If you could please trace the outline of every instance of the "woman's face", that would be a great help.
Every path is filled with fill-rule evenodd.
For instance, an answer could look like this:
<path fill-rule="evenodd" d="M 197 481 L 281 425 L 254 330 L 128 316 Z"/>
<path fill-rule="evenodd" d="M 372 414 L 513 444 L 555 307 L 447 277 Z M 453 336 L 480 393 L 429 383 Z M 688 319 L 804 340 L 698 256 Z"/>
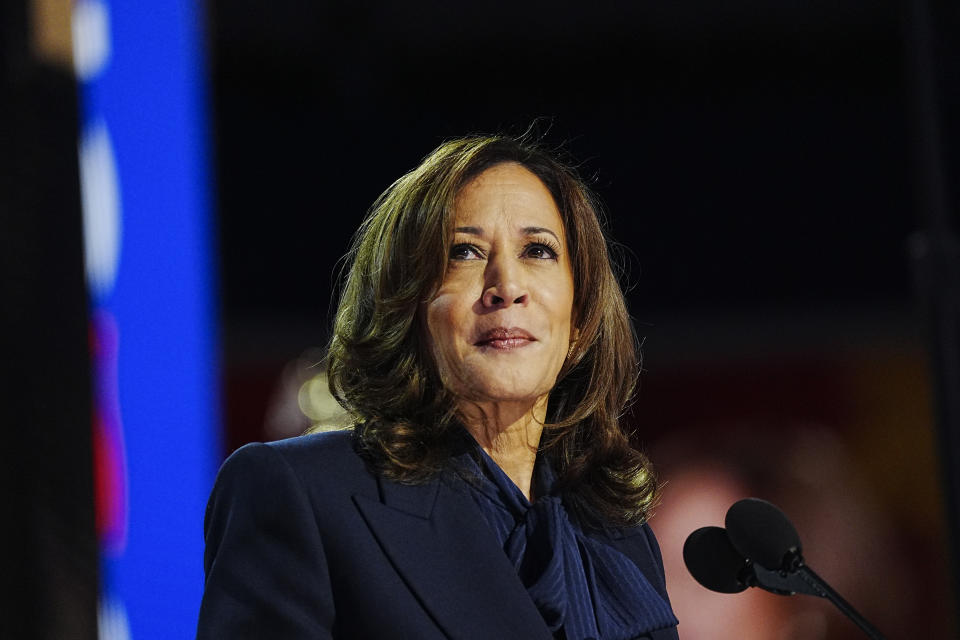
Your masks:
<path fill-rule="evenodd" d="M 554 384 L 570 347 L 574 286 L 564 226 L 550 192 L 534 174 L 517 163 L 505 163 L 491 167 L 468 183 L 459 193 L 455 205 L 455 232 L 445 278 L 426 308 L 427 338 L 443 384 L 458 397 L 473 402 L 534 402 L 544 400 Z"/>

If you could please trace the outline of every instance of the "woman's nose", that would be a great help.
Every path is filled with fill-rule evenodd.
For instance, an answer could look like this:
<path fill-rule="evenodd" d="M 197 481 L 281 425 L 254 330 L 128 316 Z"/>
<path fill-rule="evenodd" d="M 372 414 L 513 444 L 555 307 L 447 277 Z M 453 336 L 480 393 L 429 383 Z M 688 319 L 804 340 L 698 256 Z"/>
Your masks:
<path fill-rule="evenodd" d="M 486 308 L 506 307 L 516 304 L 526 305 L 528 298 L 528 293 L 522 279 L 522 274 L 519 265 L 511 265 L 508 259 L 501 258 L 489 260 L 485 275 L 485 287 L 482 297 L 482 303 Z"/>

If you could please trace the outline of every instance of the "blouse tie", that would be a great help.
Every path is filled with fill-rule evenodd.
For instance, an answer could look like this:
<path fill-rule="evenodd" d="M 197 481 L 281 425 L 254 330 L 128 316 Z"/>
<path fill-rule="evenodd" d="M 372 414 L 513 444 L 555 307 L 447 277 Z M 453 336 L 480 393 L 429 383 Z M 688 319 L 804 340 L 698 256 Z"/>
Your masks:
<path fill-rule="evenodd" d="M 637 566 L 626 556 L 612 547 L 585 535 L 570 519 L 560 497 L 551 493 L 556 477 L 546 460 L 538 459 L 534 472 L 533 484 L 539 497 L 531 504 L 517 486 L 478 445 L 479 455 L 459 455 L 460 468 L 469 473 L 465 478 L 475 501 L 500 543 L 546 623 L 553 633 L 569 640 L 634 640 L 654 630 L 678 624 L 671 608 L 650 584 Z"/>

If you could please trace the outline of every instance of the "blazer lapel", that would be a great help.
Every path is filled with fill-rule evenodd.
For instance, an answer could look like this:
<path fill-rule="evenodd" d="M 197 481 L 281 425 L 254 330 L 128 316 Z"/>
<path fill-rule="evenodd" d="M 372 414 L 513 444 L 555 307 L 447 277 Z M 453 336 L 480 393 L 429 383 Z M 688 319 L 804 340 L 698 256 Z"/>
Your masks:
<path fill-rule="evenodd" d="M 515 639 L 519 640 L 552 639 L 552 635 L 516 573 L 470 496 L 437 479 L 425 485 L 409 486 L 380 479 L 382 502 L 360 495 L 354 496 L 355 503 L 392 564 L 422 604 L 449 638 L 459 640 Z"/>

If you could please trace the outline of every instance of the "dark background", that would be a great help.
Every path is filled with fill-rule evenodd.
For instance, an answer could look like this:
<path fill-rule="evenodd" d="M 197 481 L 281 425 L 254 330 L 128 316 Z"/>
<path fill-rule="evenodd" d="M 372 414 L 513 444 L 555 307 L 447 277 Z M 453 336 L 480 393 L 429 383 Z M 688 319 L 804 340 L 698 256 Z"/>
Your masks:
<path fill-rule="evenodd" d="M 271 3 L 212 3 L 212 50 L 220 193 L 224 315 L 229 321 L 268 312 L 325 316 L 331 271 L 367 207 L 379 193 L 443 139 L 472 132 L 521 131 L 538 118 L 549 143 L 567 148 L 609 208 L 614 235 L 634 253 L 632 309 L 640 318 L 654 309 L 732 308 L 744 305 L 905 303 L 911 296 L 905 242 L 919 223 L 911 208 L 909 121 L 899 5 L 891 2 L 798 5 L 761 3 L 688 3 L 671 9 L 650 3 L 496 2 L 322 3 L 285 0 Z"/>

